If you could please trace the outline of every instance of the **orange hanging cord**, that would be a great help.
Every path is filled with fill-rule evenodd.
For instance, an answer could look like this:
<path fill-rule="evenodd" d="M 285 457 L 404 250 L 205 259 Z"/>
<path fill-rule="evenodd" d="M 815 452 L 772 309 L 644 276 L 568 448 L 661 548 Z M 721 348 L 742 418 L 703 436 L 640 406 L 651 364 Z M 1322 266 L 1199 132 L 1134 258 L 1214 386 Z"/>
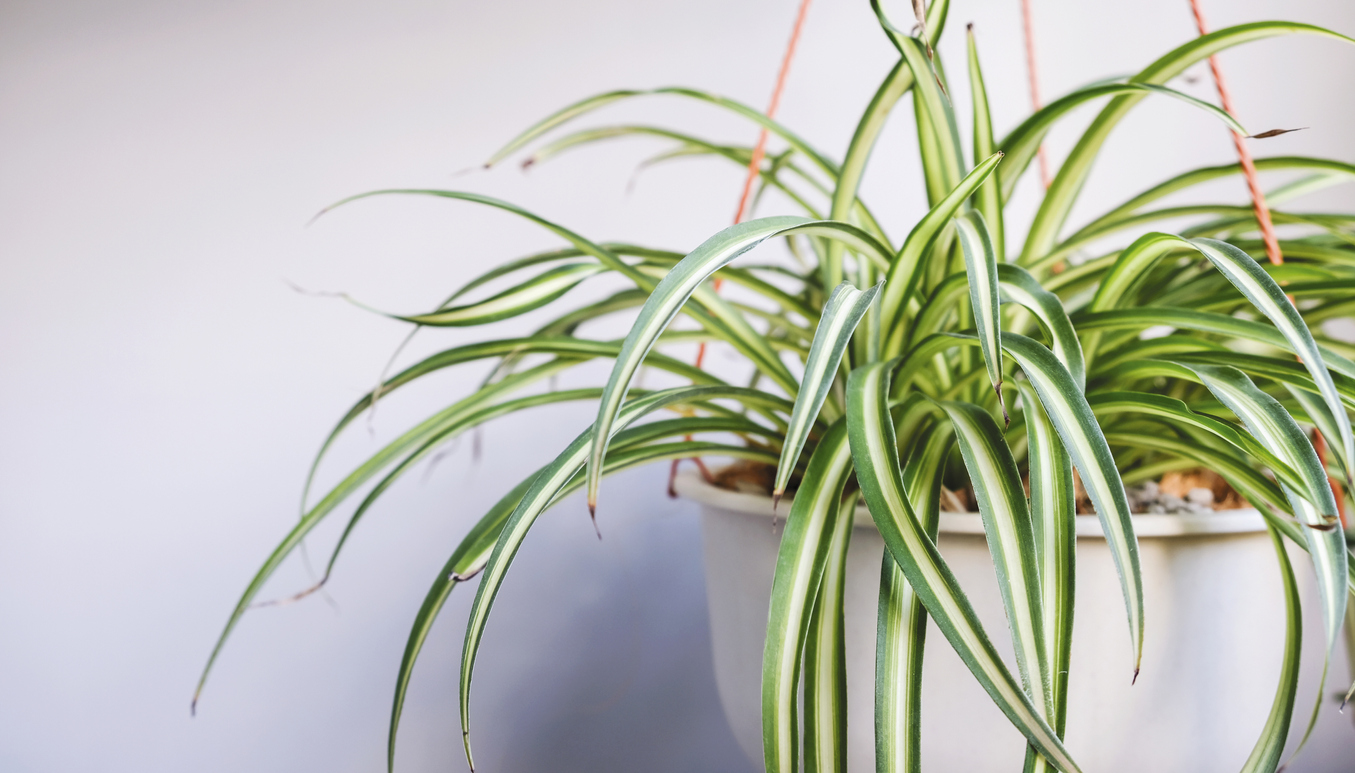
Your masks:
<path fill-rule="evenodd" d="M 1039 79 L 1034 36 L 1031 0 L 1021 0 L 1025 54 L 1032 111 L 1039 111 L 1042 106 L 1039 84 Z M 1048 189 L 1051 183 L 1051 178 L 1047 155 L 1042 143 L 1038 150 L 1038 162 L 1043 188 Z"/>
<path fill-rule="evenodd" d="M 773 91 L 765 114 L 768 119 L 774 118 L 778 109 L 789 71 L 804 25 L 811 0 L 801 0 L 792 32 L 782 59 Z M 754 183 L 760 173 L 769 135 L 768 128 L 762 127 L 751 156 L 734 219 L 734 224 L 742 223 L 747 214 Z M 668 491 L 670 497 L 676 497 L 674 482 L 681 460 L 673 460 L 670 472 Z M 704 341 L 699 344 L 693 364 L 698 368 L 702 368 L 707 350 L 707 345 Z M 700 458 L 691 458 L 708 482 L 714 479 Z M 718 275 L 713 282 L 714 289 L 718 292 L 724 282 Z"/>
<path fill-rule="evenodd" d="M 1264 193 L 1261 188 L 1254 162 L 1245 141 L 1246 137 L 1235 130 L 1230 130 L 1235 148 L 1252 201 L 1254 211 L 1262 236 L 1269 262 L 1274 265 L 1281 265 L 1284 260 Z M 1217 56 L 1210 56 L 1208 60 L 1212 76 L 1217 89 L 1222 107 L 1229 115 L 1237 117 Z M 1335 477 L 1329 476 L 1329 481 L 1337 506 L 1338 514 L 1343 529 L 1347 526 L 1343 487 Z M 1189 0 L 1199 36 L 1208 35 L 1208 27 L 1202 12 L 1199 0 Z M 1320 432 L 1315 429 L 1313 433 L 1313 445 L 1320 461 L 1325 465 L 1327 446 Z"/>

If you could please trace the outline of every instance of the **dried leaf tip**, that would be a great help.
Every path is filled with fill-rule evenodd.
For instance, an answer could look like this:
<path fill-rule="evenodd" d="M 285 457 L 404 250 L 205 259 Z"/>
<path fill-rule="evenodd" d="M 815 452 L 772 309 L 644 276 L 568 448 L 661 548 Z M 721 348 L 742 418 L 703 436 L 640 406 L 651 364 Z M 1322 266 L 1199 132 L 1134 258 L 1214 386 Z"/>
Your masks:
<path fill-rule="evenodd" d="M 784 489 L 778 489 L 772 493 L 773 514 L 775 515 L 780 500 L 784 494 Z"/>
<path fill-rule="evenodd" d="M 1135 685 L 1138 676 L 1140 672 L 1140 668 L 1136 665 L 1133 676 L 1131 680 L 1131 686 Z"/>
<path fill-rule="evenodd" d="M 1301 127 L 1292 129 L 1274 129 L 1251 135 L 1247 135 L 1247 138 L 1254 139 L 1265 139 L 1289 133 L 1308 129 L 1310 127 Z"/>

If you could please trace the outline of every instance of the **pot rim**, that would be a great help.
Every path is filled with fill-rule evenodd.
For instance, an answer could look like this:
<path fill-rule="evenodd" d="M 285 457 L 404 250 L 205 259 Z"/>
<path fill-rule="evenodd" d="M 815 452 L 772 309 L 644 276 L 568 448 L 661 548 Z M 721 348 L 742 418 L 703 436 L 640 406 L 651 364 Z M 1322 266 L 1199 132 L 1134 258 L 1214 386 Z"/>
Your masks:
<path fill-rule="evenodd" d="M 1263 517 L 1254 507 L 1231 510 L 1221 510 L 1206 514 L 1132 514 L 1134 529 L 1138 537 L 1157 538 L 1262 532 L 1267 528 Z M 674 482 L 674 488 L 680 496 L 704 505 L 755 517 L 784 517 L 789 512 L 793 496 L 784 497 L 774 512 L 770 496 L 728 490 L 711 485 L 695 472 L 688 471 L 679 475 Z M 942 512 L 939 527 L 942 533 L 983 535 L 984 531 L 981 516 L 977 513 Z M 1077 537 L 1104 538 L 1100 519 L 1092 517 L 1077 517 L 1076 531 Z M 857 506 L 854 517 L 855 528 L 875 528 L 868 510 L 862 502 Z"/>

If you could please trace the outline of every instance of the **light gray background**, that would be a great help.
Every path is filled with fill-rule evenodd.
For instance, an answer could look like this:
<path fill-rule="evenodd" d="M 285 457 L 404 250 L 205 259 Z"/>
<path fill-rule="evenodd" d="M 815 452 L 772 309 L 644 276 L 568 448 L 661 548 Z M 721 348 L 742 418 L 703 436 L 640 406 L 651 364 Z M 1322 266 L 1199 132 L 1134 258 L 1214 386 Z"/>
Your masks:
<path fill-rule="evenodd" d="M 393 679 L 410 621 L 428 584 L 463 530 L 512 483 L 549 457 L 588 421 L 584 408 L 538 413 L 491 426 L 476 465 L 466 443 L 396 487 L 355 536 L 324 599 L 249 613 L 218 665 L 195 720 L 187 714 L 192 687 L 221 624 L 251 573 L 293 522 L 306 465 L 333 420 L 373 382 L 403 329 L 334 299 L 306 297 L 288 287 L 349 291 L 383 310 L 426 310 L 473 271 L 556 242 L 524 223 L 451 202 L 392 198 L 362 203 L 303 227 L 316 210 L 347 194 L 387 186 L 461 187 L 511 198 L 592 236 L 687 249 L 729 222 L 742 176 L 737 169 L 703 161 L 653 169 L 626 195 L 633 165 L 659 146 L 641 143 L 581 152 L 522 176 L 511 167 L 454 178 L 528 123 L 570 100 L 605 89 L 687 83 L 764 105 L 794 12 L 793 0 L 665 3 L 598 0 L 555 2 L 7 2 L 0 4 L 0 638 L 0 769 L 7 771 L 379 771 Z M 662 468 L 611 480 L 604 490 L 599 543 L 577 499 L 544 517 L 522 551 L 486 635 L 473 704 L 481 770 L 749 770 L 726 728 L 713 690 L 694 507 L 662 497 Z M 1262 151 L 1350 157 L 1352 48 L 1309 38 L 1258 43 L 1223 57 L 1244 122 L 1254 130 L 1311 125 L 1310 131 L 1270 140 Z M 830 154 L 839 155 L 869 94 L 895 58 L 863 0 L 814 5 L 781 116 Z M 1046 95 L 1137 68 L 1194 33 L 1184 0 L 1104 3 L 1036 0 Z M 1231 145 L 1219 126 L 1179 105 L 1149 101 L 1112 138 L 1086 199 L 1105 206 L 1189 164 L 1230 161 Z M 402 771 L 460 769 L 454 674 L 470 592 L 456 591 L 427 646 L 408 701 L 398 760 Z M 945 53 L 959 74 L 963 22 L 975 20 L 1000 132 L 1026 112 L 1017 0 L 956 1 Z M 920 215 L 923 201 L 906 110 L 889 128 L 865 190 L 896 238 Z M 326 480 L 432 408 L 471 387 L 482 371 L 466 367 L 393 401 L 340 448 Z M 1280 15 L 1355 33 L 1355 6 L 1341 0 L 1276 3 L 1207 1 L 1214 26 Z M 756 132 L 709 110 L 653 99 L 611 111 L 610 120 L 676 121 L 728 142 L 751 142 Z M 1295 771 L 1349 771 L 1350 748 L 1314 750 Z M 293 560 L 263 594 L 273 598 L 306 585 L 306 571 Z M 426 336 L 415 352 L 476 338 L 475 331 Z M 1327 206 L 1355 206 L 1347 190 L 1324 196 Z M 311 541 L 319 557 L 336 536 L 331 527 Z"/>

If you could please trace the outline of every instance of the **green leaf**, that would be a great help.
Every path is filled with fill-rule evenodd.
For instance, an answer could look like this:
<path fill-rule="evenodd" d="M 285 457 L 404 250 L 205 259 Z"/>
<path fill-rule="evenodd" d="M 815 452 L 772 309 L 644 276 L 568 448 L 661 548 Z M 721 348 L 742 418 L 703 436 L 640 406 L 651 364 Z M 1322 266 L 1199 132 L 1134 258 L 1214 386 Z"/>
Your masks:
<path fill-rule="evenodd" d="M 1240 418 L 1256 440 L 1294 469 L 1305 484 L 1298 492 L 1287 486 L 1282 487 L 1296 518 L 1310 528 L 1304 530 L 1313 560 L 1322 601 L 1328 653 L 1336 646 L 1344 619 L 1346 604 L 1347 549 L 1337 518 L 1337 507 L 1325 472 L 1312 446 L 1295 421 L 1274 398 L 1258 389 L 1245 374 L 1233 367 L 1189 365 L 1213 394 Z"/>
<path fill-rule="evenodd" d="M 1061 739 L 1064 735 L 1067 716 L 1067 693 L 1074 611 L 1076 532 L 1075 494 L 1071 461 L 1035 392 L 1026 382 L 1017 382 L 1026 421 L 1029 469 L 1030 505 L 1042 608 L 1044 667 L 1049 679 L 1050 711 L 1045 718 Z M 1028 746 L 1025 769 L 1038 772 L 1047 770 L 1047 761 Z"/>
<path fill-rule="evenodd" d="M 1156 94 L 1173 98 L 1210 113 L 1223 122 L 1231 129 L 1244 135 L 1249 132 L 1228 113 L 1214 105 L 1173 89 L 1149 83 L 1129 82 L 1099 84 L 1079 89 L 1050 103 L 1034 113 L 1004 138 L 999 147 L 1012 158 L 999 175 L 1003 198 L 1011 196 L 1017 182 L 1034 158 L 1050 129 L 1075 108 L 1088 101 L 1106 96 L 1138 93 L 1139 97 Z"/>
<path fill-rule="evenodd" d="M 1095 312 L 1116 308 L 1138 286 L 1151 266 L 1163 257 L 1177 251 L 1188 249 L 1197 251 L 1211 262 L 1242 294 L 1252 305 L 1272 322 L 1300 359 L 1336 420 L 1342 452 L 1346 460 L 1355 457 L 1355 440 L 1348 416 L 1342 408 L 1340 396 L 1320 350 L 1299 313 L 1285 296 L 1284 291 L 1253 258 L 1229 243 L 1208 239 L 1189 240 L 1168 234 L 1147 234 L 1123 252 L 1103 281 L 1089 308 Z M 1347 467 L 1347 477 L 1355 481 L 1355 471 Z"/>
<path fill-rule="evenodd" d="M 970 304 L 990 382 L 1002 408 L 1005 424 L 1010 422 L 1002 395 L 1003 381 L 1001 347 L 1001 323 L 996 255 L 982 215 L 976 211 L 970 211 L 955 218 L 956 229 L 963 252 L 969 287 Z"/>
<path fill-rule="evenodd" d="M 1263 344 L 1293 351 L 1293 344 L 1272 325 L 1228 315 L 1168 306 L 1147 306 L 1143 307 L 1079 314 L 1075 328 L 1084 333 L 1103 330 L 1132 329 L 1142 330 L 1158 326 L 1163 326 L 1212 334 Z M 1324 361 L 1332 371 L 1355 379 L 1355 363 L 1319 343 L 1318 347 Z M 1207 339 L 1196 339 L 1203 346 L 1209 346 Z M 1332 437 L 1340 437 L 1333 424 Z"/>
<path fill-rule="evenodd" d="M 852 470 L 845 423 L 840 420 L 831 427 L 814 450 L 788 516 L 778 552 L 763 660 L 762 704 L 764 764 L 768 773 L 794 773 L 799 757 L 797 709 L 801 661 L 813 603 L 828 560 L 834 528 L 839 518 L 852 519 L 852 513 L 839 513 L 843 489 Z"/>
<path fill-rule="evenodd" d="M 1085 388 L 1086 374 L 1083 350 L 1075 328 L 1058 296 L 1048 291 L 1026 270 L 1013 264 L 998 264 L 997 271 L 1002 302 L 1018 303 L 1032 313 L 1050 342 L 1050 348 L 1072 377 L 1079 388 Z"/>
<path fill-rule="evenodd" d="M 1123 218 L 1162 198 L 1197 185 L 1228 176 L 1244 174 L 1240 163 L 1222 165 L 1197 168 L 1180 174 L 1141 193 L 1083 227 L 1079 232 L 1093 231 L 1111 221 Z M 1286 156 L 1254 159 L 1254 165 L 1258 172 L 1272 171 L 1311 170 L 1333 175 L 1355 177 L 1355 165 L 1340 161 L 1311 157 Z M 1267 193 L 1267 200 L 1274 202 L 1274 193 Z"/>
<path fill-rule="evenodd" d="M 388 769 L 393 770 L 396 738 L 410 679 L 417 659 L 436 619 L 455 585 L 472 578 L 484 568 L 505 524 L 540 470 L 522 482 L 491 508 L 462 540 L 431 586 L 414 620 L 398 672 L 388 740 Z M 678 443 L 615 447 L 608 453 L 607 474 L 656 461 L 688 457 L 692 454 L 727 456 L 769 462 L 773 455 L 760 449 L 697 441 L 685 441 Z M 555 497 L 555 502 L 583 486 L 577 477 Z"/>
<path fill-rule="evenodd" d="M 826 173 L 836 176 L 838 170 L 837 165 L 783 125 L 767 117 L 764 112 L 726 97 L 683 87 L 665 87 L 645 90 L 618 90 L 592 96 L 561 109 L 528 128 L 495 153 L 484 165 L 488 167 L 498 163 L 550 131 L 585 114 L 623 100 L 646 96 L 675 96 L 711 105 L 733 113 L 754 122 L 785 141 Z"/>
<path fill-rule="evenodd" d="M 1163 395 L 1139 392 L 1101 392 L 1088 396 L 1088 403 L 1098 417 L 1127 412 L 1164 419 L 1178 426 L 1198 428 L 1206 431 L 1271 469 L 1279 480 L 1292 487 L 1302 488 L 1305 484 L 1288 463 L 1276 455 L 1250 435 L 1237 431 L 1232 425 L 1190 409 L 1183 401 Z"/>
<path fill-rule="evenodd" d="M 474 326 L 510 318 L 541 307 L 559 298 L 586 279 L 605 271 L 604 267 L 594 263 L 574 263 L 553 268 L 527 281 L 479 302 L 441 309 L 429 313 L 404 316 L 394 314 L 389 316 L 423 326 Z"/>
<path fill-rule="evenodd" d="M 940 553 L 919 524 L 904 489 L 896 451 L 897 444 L 887 405 L 889 370 L 897 364 L 897 360 L 860 366 L 849 377 L 847 425 L 853 464 L 872 515 L 888 549 L 943 634 L 999 708 L 1039 751 L 1065 773 L 1075 773 L 1079 770 L 1037 708 L 1001 660 Z"/>
<path fill-rule="evenodd" d="M 857 496 L 854 492 L 844 499 L 832 531 L 827 560 L 814 602 L 806 637 L 804 656 L 804 695 L 805 717 L 804 757 L 806 773 L 845 773 L 847 756 L 847 690 L 844 603 L 847 555 L 853 530 Z"/>
<path fill-rule="evenodd" d="M 473 766 L 469 738 L 469 703 L 472 674 L 479 644 L 495 597 L 511 563 L 524 538 L 538 516 L 548 508 L 558 494 L 584 466 L 588 459 L 595 428 L 588 428 L 537 476 L 506 524 L 485 567 L 469 617 L 462 653 L 459 708 L 462 720 L 463 740 L 468 761 Z M 649 413 L 673 405 L 720 399 L 764 399 L 769 397 L 754 390 L 731 387 L 680 387 L 652 393 L 628 402 L 614 418 L 607 431 L 615 434 Z M 664 425 L 660 431 L 671 434 L 684 434 L 683 422 L 655 422 Z M 598 473 L 602 471 L 604 465 L 598 464 Z M 642 426 L 637 431 L 651 431 Z"/>
<path fill-rule="evenodd" d="M 987 178 L 1002 160 L 1002 155 L 998 153 L 986 159 L 965 177 L 958 186 L 924 216 L 912 230 L 890 265 L 886 275 L 886 285 L 882 293 L 881 316 L 888 337 L 884 351 L 891 356 L 902 352 L 903 338 L 908 326 L 903 323 L 905 305 L 915 290 L 922 259 L 944 227 L 965 202 Z"/>
<path fill-rule="evenodd" d="M 937 178 L 945 190 L 951 190 L 958 186 L 964 174 L 964 163 L 961 145 L 951 103 L 942 89 L 940 79 L 922 42 L 912 36 L 895 40 L 913 75 L 915 93 L 924 109 L 919 119 L 926 121 L 935 140 L 935 154 L 924 154 L 923 165 L 934 164 Z"/>
<path fill-rule="evenodd" d="M 720 268 L 770 238 L 795 234 L 803 234 L 844 241 L 859 252 L 886 260 L 887 249 L 866 232 L 849 224 L 792 217 L 773 217 L 750 221 L 727 228 L 706 241 L 675 266 L 654 290 L 624 342 L 604 391 L 595 425 L 598 429 L 588 463 L 588 500 L 590 509 L 596 507 L 601 460 L 610 436 L 610 426 L 635 374 L 661 333 L 708 277 Z M 773 353 L 766 374 L 788 393 L 795 392 L 798 384 Z M 718 300 L 709 292 L 704 302 L 713 305 Z M 758 339 L 770 351 L 764 340 Z"/>
<path fill-rule="evenodd" d="M 913 85 L 912 73 L 901 60 L 889 73 L 879 87 L 859 121 L 850 143 L 833 193 L 829 217 L 834 220 L 845 221 L 850 217 L 870 155 L 890 113 L 897 102 Z M 824 287 L 836 286 L 843 278 L 842 258 L 844 247 L 840 242 L 830 242 L 827 247 L 827 253 L 820 270 Z"/>
<path fill-rule="evenodd" d="M 973 404 L 943 401 L 940 406 L 952 423 L 981 515 L 1012 637 L 1019 672 L 1027 693 L 1037 705 L 1044 707 L 1045 718 L 1052 716 L 1052 702 L 1046 653 L 1038 559 L 1033 537 L 1031 517 L 1020 475 L 1010 449 L 991 415 Z"/>
<path fill-rule="evenodd" d="M 1078 472 L 1100 520 L 1119 575 L 1126 605 L 1134 654 L 1134 674 L 1136 678 L 1141 661 L 1143 637 L 1143 594 L 1137 542 L 1124 489 L 1113 457 L 1082 391 L 1065 368 L 1046 347 L 1019 334 L 1010 333 L 1003 337 L 1003 347 L 1017 362 L 1035 389 L 1045 410 L 1056 429 Z"/>
<path fill-rule="evenodd" d="M 1147 93 L 1131 93 L 1114 97 L 1086 130 L 1070 152 L 1048 190 L 1032 223 L 1022 255 L 1022 262 L 1043 255 L 1052 246 L 1088 176 L 1094 161 L 1109 134 L 1132 107 L 1145 97 Z M 1228 27 L 1193 39 L 1163 56 L 1130 79 L 1134 83 L 1162 85 L 1181 74 L 1191 66 L 1235 45 L 1285 34 L 1311 34 L 1351 42 L 1350 38 L 1319 27 L 1291 22 L 1266 21 Z"/>
<path fill-rule="evenodd" d="M 988 158 L 998 149 L 994 139 L 987 93 L 979 61 L 976 42 L 972 24 L 967 25 L 968 63 L 973 115 L 973 159 Z M 998 180 L 989 178 L 974 195 L 974 205 L 989 227 L 993 248 L 999 263 L 1006 261 L 1003 207 L 1004 198 Z"/>
<path fill-rule="evenodd" d="M 1211 239 L 1198 239 L 1191 242 L 1260 312 L 1270 319 L 1290 343 L 1293 351 L 1299 356 L 1336 420 L 1342 450 L 1345 460 L 1355 460 L 1355 439 L 1348 414 L 1343 409 L 1338 392 L 1315 341 L 1299 313 L 1285 296 L 1284 292 L 1254 259 L 1228 243 Z M 1355 468 L 1346 467 L 1347 481 L 1355 481 Z"/>
<path fill-rule="evenodd" d="M 783 445 L 772 496 L 774 504 L 784 493 L 794 467 L 831 388 L 846 348 L 857 325 L 879 292 L 879 284 L 862 291 L 844 282 L 836 287 L 825 304 L 808 357 Z"/>
<path fill-rule="evenodd" d="M 927 615 L 921 600 L 913 590 L 888 549 L 882 555 L 881 581 L 877 618 L 875 702 L 875 751 L 877 773 L 921 773 L 921 696 Z M 947 458 L 954 433 L 947 424 L 917 434 L 919 439 L 902 472 L 903 485 L 924 533 L 935 543 L 939 523 L 939 497 L 944 462 Z"/>

